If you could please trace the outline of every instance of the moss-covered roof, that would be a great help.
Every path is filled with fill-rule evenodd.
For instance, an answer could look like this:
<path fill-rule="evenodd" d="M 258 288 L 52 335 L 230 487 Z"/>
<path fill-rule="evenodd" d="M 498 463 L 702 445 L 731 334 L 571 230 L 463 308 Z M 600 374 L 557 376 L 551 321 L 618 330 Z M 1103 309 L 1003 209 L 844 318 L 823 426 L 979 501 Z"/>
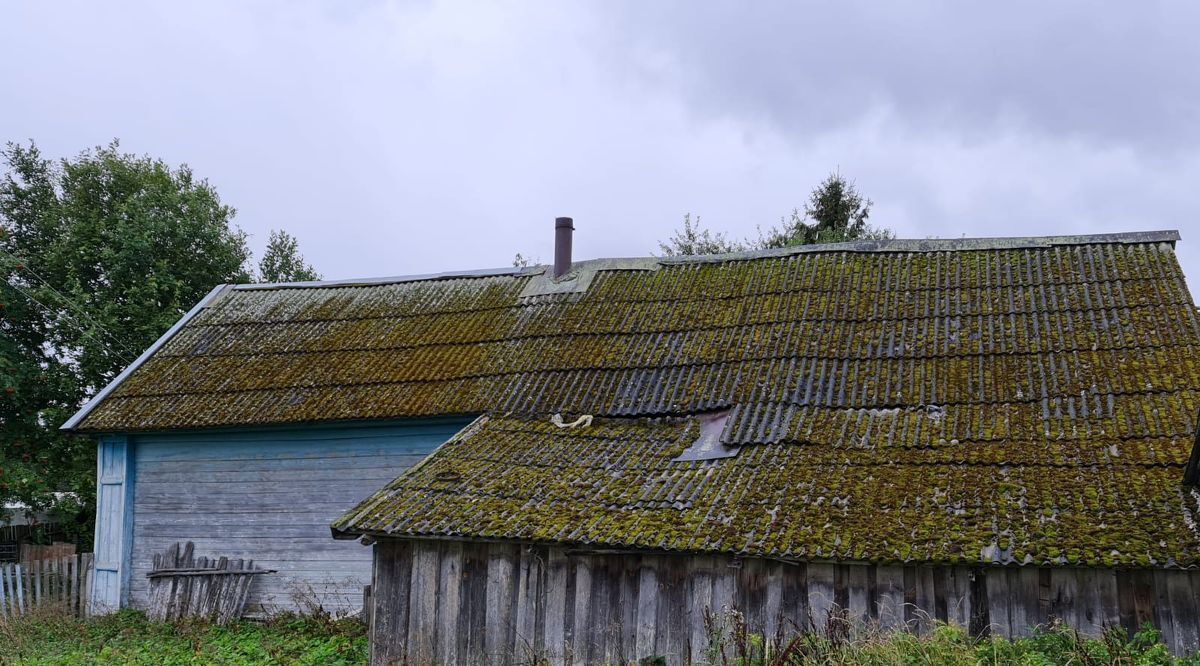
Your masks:
<path fill-rule="evenodd" d="M 507 412 L 539 414 L 567 411 L 612 416 L 668 415 L 734 407 L 737 438 L 765 442 L 793 428 L 831 427 L 845 409 L 933 406 L 946 410 L 948 436 L 966 439 L 1045 436 L 1120 427 L 1122 437 L 1152 436 L 1162 426 L 1158 418 L 1142 418 L 1153 404 L 1182 409 L 1189 424 L 1195 409 L 1181 391 L 1200 390 L 1200 324 L 1170 242 L 1131 242 L 1123 236 L 1037 246 L 982 245 L 998 249 L 942 250 L 947 242 L 916 242 L 931 251 L 827 251 L 603 264 L 583 291 L 521 296 L 545 277 L 526 272 L 368 284 L 297 287 L 250 285 L 227 289 L 212 299 L 77 421 L 78 431 L 107 432 Z M 968 239 L 947 247 L 981 247 Z M 914 429 L 894 436 L 925 437 Z"/>
<path fill-rule="evenodd" d="M 579 265 L 575 284 L 553 284 L 535 270 L 358 284 L 225 288 L 72 424 L 79 431 L 112 432 L 475 414 L 494 417 L 372 500 L 340 527 L 350 532 L 457 534 L 812 557 L 1114 563 L 1167 565 L 1195 562 L 1194 497 L 1179 485 L 1200 409 L 1200 323 L 1173 250 L 1174 233 L 1007 241 L 903 241 L 688 259 L 608 261 Z M 728 409 L 722 440 L 737 455 L 708 462 L 670 462 L 687 441 L 695 414 Z M 562 430 L 545 425 L 550 414 L 596 415 L 591 427 Z M 427 473 L 452 465 L 459 480 L 430 486 Z M 667 505 L 653 498 L 673 487 Z"/>
<path fill-rule="evenodd" d="M 589 425 L 562 430 L 545 418 L 482 417 L 425 460 L 333 524 L 337 533 L 508 539 L 645 550 L 710 551 L 793 559 L 1159 567 L 1184 567 L 1198 564 L 1197 495 L 1179 482 L 1188 447 L 1186 438 L 1124 439 L 1110 434 L 1094 438 L 890 443 L 867 437 L 796 439 L 738 447 L 732 457 L 703 461 L 676 460 L 699 436 L 696 417 L 596 419 Z"/>

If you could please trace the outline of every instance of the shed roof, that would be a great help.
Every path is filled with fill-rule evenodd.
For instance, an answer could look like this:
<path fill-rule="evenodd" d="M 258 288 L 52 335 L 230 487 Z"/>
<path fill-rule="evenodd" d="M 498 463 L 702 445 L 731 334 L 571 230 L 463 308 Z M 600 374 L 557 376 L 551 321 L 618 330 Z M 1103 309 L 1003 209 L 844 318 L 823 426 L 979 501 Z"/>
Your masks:
<path fill-rule="evenodd" d="M 1198 564 L 1196 494 L 1179 483 L 1186 443 L 1176 439 L 1126 440 L 1112 436 L 1072 439 L 890 442 L 871 433 L 893 431 L 897 422 L 914 416 L 901 410 L 857 410 L 835 437 L 787 437 L 776 443 L 742 445 L 728 458 L 684 461 L 679 456 L 695 442 L 701 427 L 696 417 L 597 419 L 588 425 L 563 430 L 544 418 L 483 416 L 425 460 L 333 524 L 335 534 L 368 534 L 515 540 L 625 549 L 729 553 L 787 559 L 1008 564 L 1185 567 Z"/>
<path fill-rule="evenodd" d="M 1173 250 L 1175 231 L 1074 237 L 867 242 L 710 257 L 581 261 L 568 281 L 552 282 L 540 268 L 343 283 L 238 286 L 219 291 L 68 425 L 80 431 L 107 432 L 469 414 L 491 415 L 336 524 L 340 532 L 533 539 L 633 547 L 742 552 L 771 556 L 1188 566 L 1196 562 L 1195 495 L 1179 483 L 1192 443 L 1200 400 L 1200 323 Z M 695 438 L 697 414 L 729 411 L 720 439 L 727 457 L 705 462 L 672 461 Z M 563 430 L 546 424 L 553 413 L 598 416 L 592 425 Z M 455 473 L 430 481 L 444 467 Z"/>

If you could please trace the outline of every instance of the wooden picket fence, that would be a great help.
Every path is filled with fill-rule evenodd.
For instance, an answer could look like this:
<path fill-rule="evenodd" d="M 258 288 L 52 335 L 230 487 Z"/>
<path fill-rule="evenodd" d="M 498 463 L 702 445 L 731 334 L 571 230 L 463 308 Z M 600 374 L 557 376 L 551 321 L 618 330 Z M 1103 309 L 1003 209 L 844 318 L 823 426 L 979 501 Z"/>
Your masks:
<path fill-rule="evenodd" d="M 275 573 L 275 570 L 256 568 L 253 560 L 233 559 L 225 557 L 194 557 L 194 543 L 190 542 L 172 544 L 164 553 L 153 555 L 153 569 L 147 575 L 150 580 L 148 614 L 151 619 L 162 621 L 190 617 L 205 618 L 223 625 L 239 618 L 243 611 L 253 576 Z"/>
<path fill-rule="evenodd" d="M 0 564 L 0 617 L 24 614 L 40 606 L 57 606 L 79 616 L 86 616 L 92 572 L 93 554 L 87 553 L 76 555 L 30 561 L 19 564 Z"/>

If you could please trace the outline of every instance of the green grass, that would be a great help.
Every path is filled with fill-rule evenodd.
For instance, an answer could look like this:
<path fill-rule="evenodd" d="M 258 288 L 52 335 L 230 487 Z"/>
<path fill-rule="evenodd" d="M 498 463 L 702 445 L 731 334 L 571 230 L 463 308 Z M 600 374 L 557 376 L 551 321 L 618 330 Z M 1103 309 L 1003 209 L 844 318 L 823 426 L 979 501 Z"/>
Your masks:
<path fill-rule="evenodd" d="M 197 622 L 170 624 L 150 622 L 139 612 L 125 611 L 111 616 L 87 620 L 46 612 L 7 621 L 0 619 L 0 666 L 121 664 L 162 666 L 287 664 L 333 666 L 366 665 L 367 640 L 363 626 L 357 622 L 283 617 L 263 623 L 242 622 L 224 628 Z M 709 627 L 710 649 L 700 657 L 704 663 L 737 666 L 1200 666 L 1200 657 L 1174 658 L 1168 654 L 1157 632 L 1148 627 L 1129 640 L 1119 630 L 1090 640 L 1060 625 L 1038 631 L 1033 637 L 1015 640 L 970 638 L 961 628 L 941 624 L 922 637 L 903 633 L 872 633 L 864 630 L 800 635 L 769 641 L 747 632 L 736 616 L 733 622 L 713 622 Z M 525 663 L 539 664 L 536 655 L 525 655 Z"/>
<path fill-rule="evenodd" d="M 123 611 L 114 615 L 86 620 L 45 612 L 6 621 L 0 617 L 0 665 L 44 666 L 109 664 L 166 666 L 199 665 L 231 665 L 242 666 L 280 664 L 347 666 L 367 663 L 367 640 L 363 626 L 356 621 L 335 621 L 281 617 L 265 623 L 242 622 L 223 627 L 197 622 L 170 624 L 150 622 L 141 612 Z"/>
<path fill-rule="evenodd" d="M 875 632 L 859 627 L 854 631 L 801 634 L 767 642 L 758 636 L 746 633 L 743 625 L 736 621 L 722 625 L 709 624 L 710 645 L 705 657 L 708 663 L 730 666 L 983 666 L 991 665 L 1052 666 L 1200 666 L 1200 654 L 1184 658 L 1172 657 L 1162 643 L 1160 633 L 1148 626 L 1129 639 L 1121 629 L 1110 629 L 1101 637 L 1087 638 L 1061 624 L 1037 628 L 1031 637 L 1012 640 L 997 638 L 972 638 L 960 627 L 938 623 L 922 637 L 907 633 Z"/>

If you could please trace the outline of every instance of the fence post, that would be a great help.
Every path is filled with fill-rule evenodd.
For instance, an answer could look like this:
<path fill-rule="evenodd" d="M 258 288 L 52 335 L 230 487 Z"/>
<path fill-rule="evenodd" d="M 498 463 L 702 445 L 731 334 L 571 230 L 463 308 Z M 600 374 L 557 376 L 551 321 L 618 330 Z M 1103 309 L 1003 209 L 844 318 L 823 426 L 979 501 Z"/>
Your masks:
<path fill-rule="evenodd" d="M 30 587 L 34 588 L 34 602 L 29 606 L 41 606 L 43 601 L 42 586 L 42 571 L 46 569 L 46 560 L 38 559 L 30 563 L 29 573 L 34 579 L 34 583 Z"/>
<path fill-rule="evenodd" d="M 10 617 L 24 614 L 40 605 L 53 604 L 64 606 L 74 615 L 81 617 L 87 616 L 91 577 L 92 553 L 66 555 L 51 559 L 30 561 L 23 564 L 0 564 L 0 617 Z"/>
<path fill-rule="evenodd" d="M 21 564 L 15 564 L 16 582 L 16 587 L 17 599 L 19 608 L 15 614 L 23 614 L 25 610 L 24 588 L 23 583 L 24 576 Z"/>
<path fill-rule="evenodd" d="M 7 615 L 6 590 L 7 584 L 6 582 L 8 565 L 0 564 L 0 617 Z"/>
<path fill-rule="evenodd" d="M 69 589 L 67 603 L 73 614 L 77 614 L 77 599 L 79 579 L 78 572 L 79 555 L 66 557 L 67 576 Z"/>
<path fill-rule="evenodd" d="M 86 553 L 81 564 L 83 568 L 81 578 L 85 578 L 81 588 L 81 616 L 88 616 L 91 606 L 92 584 L 94 573 L 94 553 Z"/>
<path fill-rule="evenodd" d="M 52 558 L 44 561 L 43 573 L 45 589 L 44 592 L 46 602 L 53 603 L 58 601 L 57 561 L 57 559 Z"/>

